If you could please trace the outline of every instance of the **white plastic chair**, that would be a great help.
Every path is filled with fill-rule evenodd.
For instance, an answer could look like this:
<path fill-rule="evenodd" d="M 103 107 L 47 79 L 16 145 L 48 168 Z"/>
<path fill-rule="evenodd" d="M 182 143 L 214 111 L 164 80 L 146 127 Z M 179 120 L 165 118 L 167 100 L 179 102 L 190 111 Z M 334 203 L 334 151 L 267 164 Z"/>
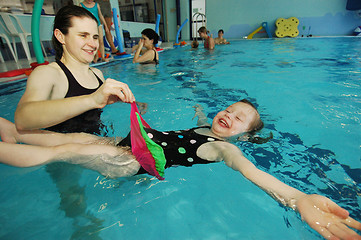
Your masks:
<path fill-rule="evenodd" d="M 19 38 L 25 51 L 28 60 L 31 61 L 31 56 L 27 39 L 32 34 L 28 32 L 26 32 L 17 16 L 12 14 L 1 12 L 0 15 L 4 22 L 8 33 L 12 38 L 13 46 L 15 53 L 16 57 L 18 57 L 17 52 L 16 46 L 15 37 Z M 43 45 L 41 42 L 41 46 L 45 56 L 46 56 L 46 53 Z M 19 28 L 21 31 L 20 33 L 18 30 Z M 16 22 L 17 26 L 15 24 Z"/>
<path fill-rule="evenodd" d="M 18 62 L 18 59 L 14 51 L 12 46 L 11 45 L 10 41 L 6 34 L 2 33 L 0 33 L 0 37 L 4 39 L 5 39 L 6 42 L 14 58 L 15 62 Z M 0 26 L 5 32 L 9 34 L 7 30 L 4 25 L 0 21 Z M 3 62 L 4 62 L 4 61 L 3 57 L 0 51 L 0 61 Z"/>

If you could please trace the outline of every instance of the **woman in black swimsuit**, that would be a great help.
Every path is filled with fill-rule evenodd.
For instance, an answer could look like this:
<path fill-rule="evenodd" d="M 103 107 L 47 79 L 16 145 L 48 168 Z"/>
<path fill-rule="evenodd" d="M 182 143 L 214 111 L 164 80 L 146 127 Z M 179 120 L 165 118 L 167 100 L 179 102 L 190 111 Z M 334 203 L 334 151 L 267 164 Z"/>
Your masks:
<path fill-rule="evenodd" d="M 134 97 L 127 84 L 111 79 L 105 80 L 101 71 L 95 68 L 90 68 L 89 65 L 93 59 L 99 48 L 97 20 L 90 12 L 83 8 L 78 6 L 67 6 L 60 9 L 57 14 L 54 21 L 53 44 L 56 51 L 55 62 L 45 65 L 37 67 L 28 78 L 25 92 L 18 105 L 15 115 L 15 123 L 18 130 L 25 130 L 45 128 L 54 126 L 71 119 L 72 123 L 58 126 L 52 130 L 64 132 L 82 132 L 97 133 L 99 122 L 99 110 L 107 105 L 118 101 L 131 102 L 135 101 Z M 87 115 L 74 120 L 73 118 L 84 113 Z M 83 128 L 83 123 L 90 127 Z M 73 124 L 75 120 L 79 124 Z M 70 126 L 72 129 L 65 129 Z M 73 126 L 78 126 L 77 130 Z"/>
<path fill-rule="evenodd" d="M 285 206 L 299 212 L 303 220 L 327 239 L 360 239 L 361 237 L 349 227 L 361 230 L 361 223 L 351 218 L 346 210 L 338 206 L 328 198 L 316 194 L 309 195 L 287 185 L 270 175 L 258 169 L 245 157 L 237 146 L 224 140 L 235 135 L 245 134 L 259 130 L 263 125 L 257 110 L 250 102 L 244 100 L 233 104 L 225 110 L 218 113 L 213 120 L 212 126 L 181 131 L 162 132 L 146 129 L 147 136 L 155 142 L 159 144 L 164 151 L 166 168 L 175 165 L 191 166 L 198 163 L 202 164 L 221 161 L 234 170 L 238 171 L 246 178 L 265 191 L 276 200 Z M 95 170 L 108 177 L 114 177 L 129 176 L 141 173 L 142 168 L 129 147 L 130 143 L 125 139 L 116 147 L 116 141 L 82 133 L 63 134 L 46 131 L 29 131 L 25 134 L 17 132 L 14 124 L 0 117 L 0 137 L 4 141 L 0 143 L 0 162 L 17 167 L 27 167 L 45 164 L 57 161 L 83 165 L 85 167 Z M 204 123 L 205 115 L 196 108 L 196 114 L 199 118 L 197 123 Z M 15 144 L 18 142 L 26 143 L 33 145 Z"/>
<path fill-rule="evenodd" d="M 132 52 L 136 51 L 135 52 L 133 60 L 133 63 L 151 63 L 158 64 L 159 62 L 159 56 L 155 46 L 158 42 L 159 37 L 157 33 L 153 30 L 148 28 L 142 31 L 142 38 L 137 45 L 132 48 Z M 144 47 L 145 49 L 142 48 Z"/>

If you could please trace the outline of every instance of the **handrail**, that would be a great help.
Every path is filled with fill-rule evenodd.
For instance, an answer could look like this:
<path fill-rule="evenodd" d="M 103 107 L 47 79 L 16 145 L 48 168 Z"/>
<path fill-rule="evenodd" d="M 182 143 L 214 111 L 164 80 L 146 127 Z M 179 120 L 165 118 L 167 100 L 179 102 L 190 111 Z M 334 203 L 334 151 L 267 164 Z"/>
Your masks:
<path fill-rule="evenodd" d="M 197 12 L 193 14 L 192 19 L 192 23 L 196 23 L 196 27 L 193 30 L 194 34 L 193 35 L 193 40 L 197 39 L 198 23 L 198 18 L 201 17 L 202 17 L 202 21 L 201 19 L 202 26 L 206 27 L 206 15 L 202 13 L 198 12 Z"/>

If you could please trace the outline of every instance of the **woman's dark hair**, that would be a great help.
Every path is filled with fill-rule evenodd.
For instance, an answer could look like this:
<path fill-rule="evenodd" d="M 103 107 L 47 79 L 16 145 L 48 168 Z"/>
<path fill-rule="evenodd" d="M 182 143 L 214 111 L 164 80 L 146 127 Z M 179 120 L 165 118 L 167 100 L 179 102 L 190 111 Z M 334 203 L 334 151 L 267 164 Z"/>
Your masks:
<path fill-rule="evenodd" d="M 256 132 L 260 130 L 264 127 L 264 125 L 263 121 L 259 118 L 257 118 L 257 120 L 252 123 L 250 127 L 250 131 L 248 133 L 248 141 L 254 143 L 258 144 L 262 144 L 267 142 L 273 138 L 273 135 L 271 131 L 269 136 L 264 138 L 257 136 L 255 136 Z M 245 103 L 249 105 L 253 108 L 258 112 L 256 107 L 249 101 L 247 99 L 243 99 L 238 102 L 240 102 Z"/>
<path fill-rule="evenodd" d="M 52 43 L 55 50 L 55 58 L 56 60 L 60 60 L 63 54 L 63 49 L 62 45 L 56 38 L 54 34 L 54 29 L 59 29 L 64 35 L 68 34 L 68 31 L 71 26 L 72 28 L 72 23 L 71 19 L 74 17 L 85 18 L 90 18 L 97 22 L 97 20 L 94 16 L 94 15 L 84 8 L 79 6 L 73 5 L 69 5 L 71 6 L 66 6 L 60 9 L 59 10 L 56 15 L 54 21 L 53 34 L 52 39 Z"/>
<path fill-rule="evenodd" d="M 148 29 L 144 29 L 141 33 L 141 34 L 146 36 L 147 37 L 151 40 L 153 40 L 153 43 L 154 45 L 158 43 L 159 36 L 158 35 L 153 29 L 147 28 Z"/>
<path fill-rule="evenodd" d="M 219 33 L 222 32 L 220 33 L 224 33 L 223 29 L 221 29 L 217 32 Z"/>

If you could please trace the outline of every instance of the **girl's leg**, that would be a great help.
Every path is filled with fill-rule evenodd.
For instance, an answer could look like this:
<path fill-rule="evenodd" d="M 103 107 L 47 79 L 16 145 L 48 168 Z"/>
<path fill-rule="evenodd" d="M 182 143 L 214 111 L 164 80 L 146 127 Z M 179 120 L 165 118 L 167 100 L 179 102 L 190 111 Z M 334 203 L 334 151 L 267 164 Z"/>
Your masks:
<path fill-rule="evenodd" d="M 0 137 L 3 142 L 11 143 L 15 143 L 19 142 L 33 145 L 48 146 L 53 146 L 71 143 L 77 143 L 86 144 L 99 142 L 103 140 L 103 138 L 94 135 L 83 133 L 71 133 L 65 134 L 48 131 L 42 130 L 22 131 L 18 132 L 14 124 L 11 122 L 3 118 L 0 118 Z"/>
<path fill-rule="evenodd" d="M 118 177 L 131 176 L 137 173 L 140 167 L 134 156 L 131 153 L 129 149 L 109 145 L 89 144 L 68 144 L 50 147 L 8 143 L 0 142 L 0 162 L 9 165 L 19 167 L 30 167 L 55 162 L 67 162 L 73 164 L 78 164 L 90 169 L 97 171 L 106 176 L 114 178 Z"/>
<path fill-rule="evenodd" d="M 14 166 L 23 167 L 27 167 L 39 165 L 55 161 L 69 161 L 70 162 L 80 156 L 84 156 L 89 157 L 94 155 L 98 155 L 105 154 L 111 156 L 121 155 L 128 151 L 123 148 L 108 145 L 88 144 L 67 144 L 56 146 L 37 146 L 21 144 L 16 144 L 0 142 L 0 162 L 10 165 Z"/>
<path fill-rule="evenodd" d="M 51 159 L 56 155 L 56 149 L 53 147 L 47 147 L 18 144 L 0 142 L 0 162 L 8 165 L 20 167 L 28 167 L 40 165 L 45 163 Z"/>
<path fill-rule="evenodd" d="M 109 31 L 105 33 L 106 38 L 111 48 L 111 52 L 114 53 L 118 51 L 118 50 L 115 46 L 113 40 L 113 38 L 111 32 L 111 28 L 112 18 L 108 17 L 104 17 L 106 23 Z"/>

